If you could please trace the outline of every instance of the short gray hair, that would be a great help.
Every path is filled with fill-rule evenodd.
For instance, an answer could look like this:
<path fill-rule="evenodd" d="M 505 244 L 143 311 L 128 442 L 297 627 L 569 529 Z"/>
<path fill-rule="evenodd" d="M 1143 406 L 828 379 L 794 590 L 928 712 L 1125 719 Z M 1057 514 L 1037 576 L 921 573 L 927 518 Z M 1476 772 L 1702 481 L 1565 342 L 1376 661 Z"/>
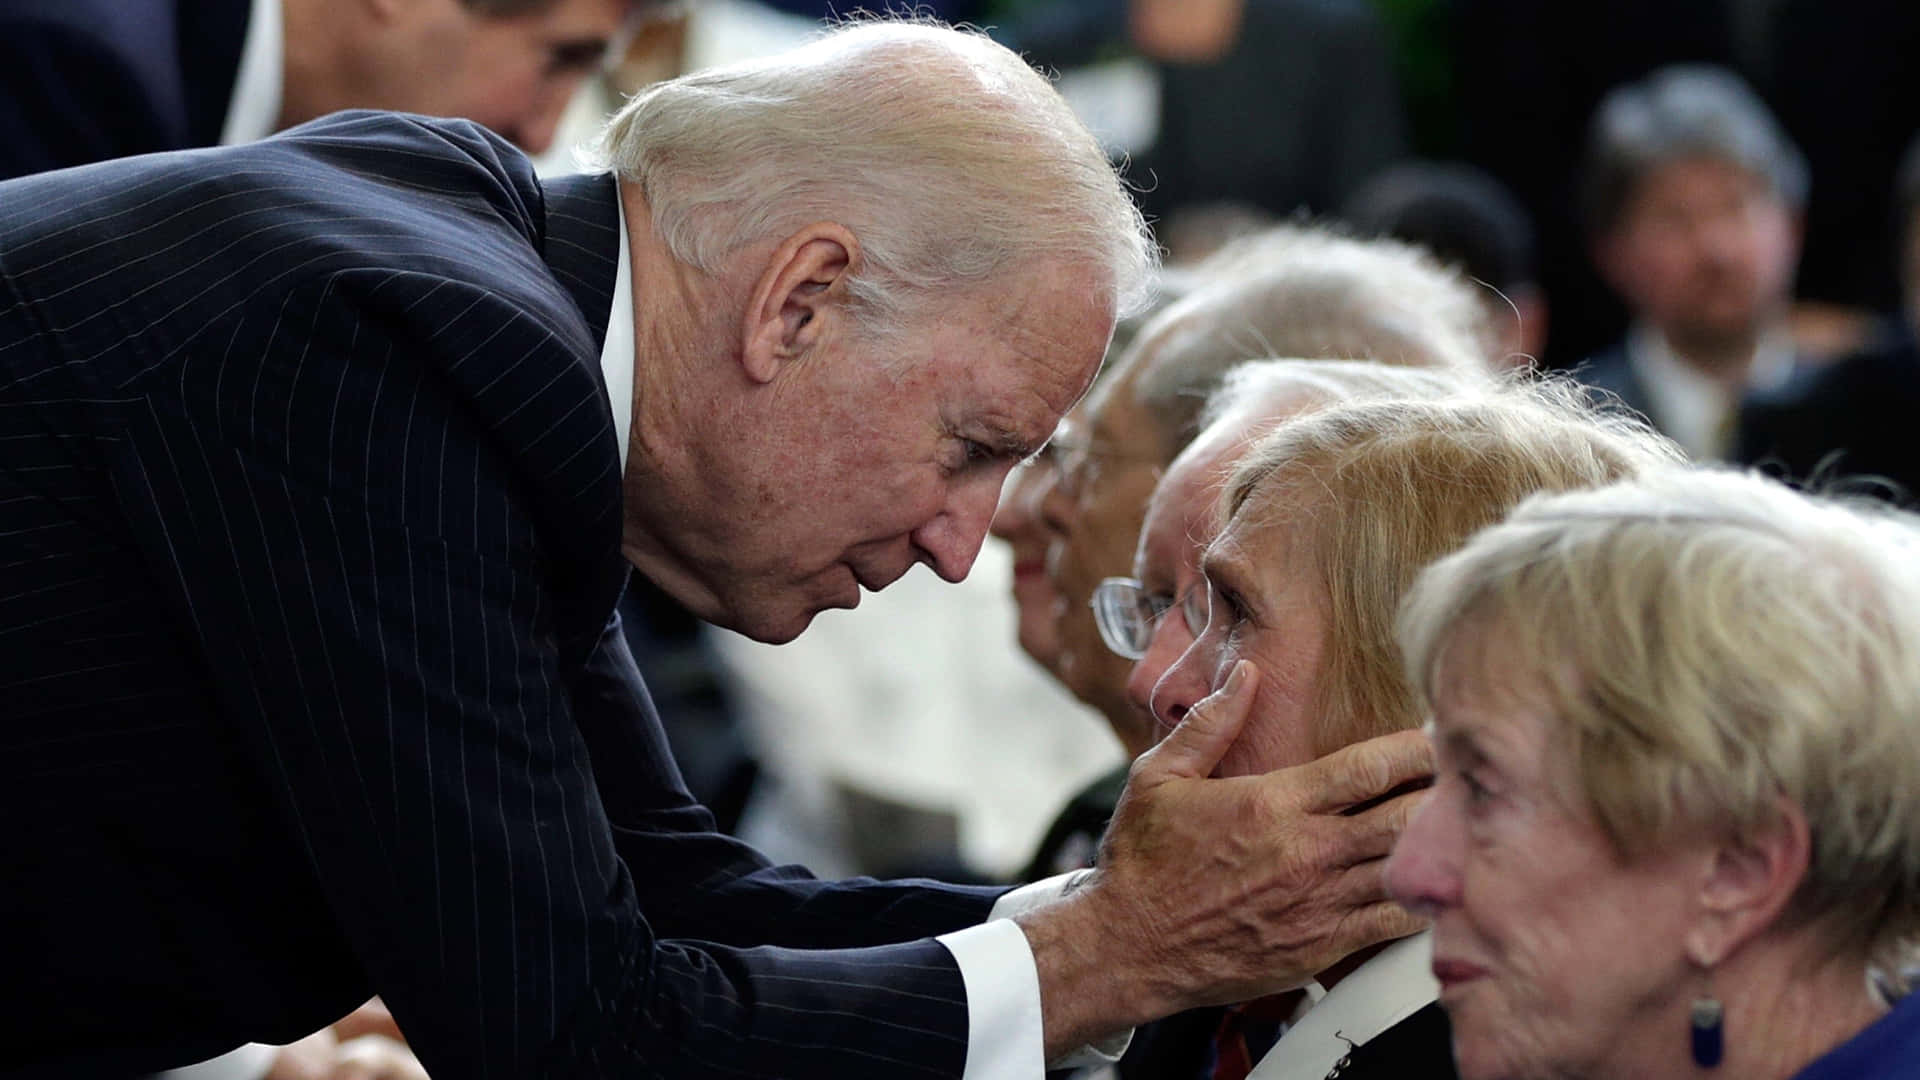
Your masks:
<path fill-rule="evenodd" d="M 863 255 L 850 284 L 866 330 L 877 337 L 892 333 L 950 291 L 1049 261 L 1090 268 L 1103 275 L 1117 317 L 1143 301 L 1158 257 L 1146 226 L 1103 150 L 1046 79 L 1013 53 L 982 35 L 927 22 L 875 19 L 833 28 L 811 43 L 773 57 L 702 71 L 659 84 L 636 95 L 613 119 L 600 139 L 599 155 L 623 180 L 638 184 L 650 207 L 654 227 L 676 259 L 713 274 L 743 245 L 780 240 L 813 221 L 836 221 L 854 232 Z"/>
<path fill-rule="evenodd" d="M 1329 227 L 1286 225 L 1235 242 L 1196 268 L 1202 285 L 1160 314 L 1139 336 L 1142 342 L 1178 332 L 1134 387 L 1137 399 L 1176 443 L 1185 443 L 1198 429 L 1202 407 L 1228 369 L 1248 360 L 1271 357 L 1355 360 L 1457 371 L 1487 372 L 1491 369 L 1492 335 L 1486 312 L 1469 281 L 1419 248 L 1392 239 L 1355 239 Z"/>
<path fill-rule="evenodd" d="M 1582 173 L 1581 210 L 1590 233 L 1603 234 L 1616 227 L 1647 176 L 1664 165 L 1687 158 L 1705 158 L 1730 164 L 1762 180 L 1783 203 L 1797 210 L 1805 205 L 1809 183 L 1808 164 L 1758 96 L 1734 72 L 1710 64 L 1666 66 L 1639 82 L 1615 88 L 1601 102 L 1595 114 Z"/>
<path fill-rule="evenodd" d="M 1544 692 L 1557 744 L 1568 747 L 1583 797 L 1617 849 L 1627 856 L 1659 850 L 1676 829 L 1751 836 L 1774 827 L 1781 794 L 1805 812 L 1812 838 L 1811 866 L 1788 911 L 1789 924 L 1815 923 L 1833 951 L 1862 956 L 1892 979 L 1913 962 L 1920 933 L 1920 519 L 1893 509 L 1807 496 L 1756 474 L 1674 469 L 1596 491 L 1534 499 L 1423 574 L 1403 605 L 1398 632 L 1411 678 L 1431 695 L 1439 664 L 1460 662 L 1513 693 Z"/>
<path fill-rule="evenodd" d="M 1222 493 L 1222 520 L 1243 514 L 1256 524 L 1269 518 L 1297 521 L 1311 532 L 1314 571 L 1330 601 L 1331 648 L 1316 714 L 1315 746 L 1323 753 L 1360 739 L 1417 726 L 1422 716 L 1395 645 L 1395 618 L 1402 596 L 1423 568 L 1535 493 L 1596 487 L 1682 460 L 1680 448 L 1633 417 L 1597 408 L 1586 390 L 1568 379 L 1515 376 L 1482 390 L 1431 398 L 1361 399 L 1321 408 L 1280 425 L 1241 458 Z"/>

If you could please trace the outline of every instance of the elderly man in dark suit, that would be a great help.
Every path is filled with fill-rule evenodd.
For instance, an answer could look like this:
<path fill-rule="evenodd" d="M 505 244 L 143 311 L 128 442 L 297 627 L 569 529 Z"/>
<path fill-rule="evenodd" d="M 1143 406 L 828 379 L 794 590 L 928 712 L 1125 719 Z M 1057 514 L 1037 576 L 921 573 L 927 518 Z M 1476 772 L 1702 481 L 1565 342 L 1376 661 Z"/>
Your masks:
<path fill-rule="evenodd" d="M 1032 70 L 984 38 L 881 23 L 841 31 L 787 57 L 668 82 L 633 101 L 606 135 L 612 173 L 542 184 L 506 145 L 468 125 L 370 113 L 332 118 L 244 148 L 135 159 L 0 186 L 0 688 L 0 818 L 9 824 L 0 945 L 15 995 L 0 1061 L 22 1075 L 123 1075 L 307 1031 L 378 991 L 434 1076 L 1038 1076 L 1044 1061 L 1158 1015 L 1298 984 L 1330 959 L 1413 926 L 1382 894 L 1381 862 L 1408 809 L 1404 798 L 1346 814 L 1427 770 L 1415 734 L 1258 780 L 1205 780 L 1245 717 L 1245 687 L 1209 703 L 1137 768 L 1097 872 L 1010 894 L 924 883 L 818 882 L 718 835 L 682 786 L 612 613 L 629 564 L 703 617 L 774 642 L 925 561 L 953 580 L 968 572 L 1008 469 L 1042 443 L 1091 378 L 1115 318 L 1143 289 L 1152 249 L 1102 151 Z"/>
<path fill-rule="evenodd" d="M 647 0 L 137 0 L 0 0 L 0 179 L 147 152 L 245 142 L 333 111 L 355 106 L 476 119 L 533 153 L 546 149 L 572 92 L 600 63 L 625 18 Z"/>

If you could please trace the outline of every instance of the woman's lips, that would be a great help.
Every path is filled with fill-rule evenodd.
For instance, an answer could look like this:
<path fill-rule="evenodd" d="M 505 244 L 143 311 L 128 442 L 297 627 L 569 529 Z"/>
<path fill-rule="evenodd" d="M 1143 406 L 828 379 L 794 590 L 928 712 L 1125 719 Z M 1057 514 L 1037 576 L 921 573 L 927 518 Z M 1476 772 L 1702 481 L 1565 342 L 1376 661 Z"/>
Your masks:
<path fill-rule="evenodd" d="M 1013 569 L 1014 581 L 1023 583 L 1036 580 L 1046 577 L 1046 565 L 1044 559 L 1035 557 L 1021 560 L 1015 563 Z"/>
<path fill-rule="evenodd" d="M 1445 988 L 1471 981 L 1486 976 L 1487 970 L 1479 966 L 1462 960 L 1440 958 L 1434 958 L 1431 967 L 1433 976 Z"/>

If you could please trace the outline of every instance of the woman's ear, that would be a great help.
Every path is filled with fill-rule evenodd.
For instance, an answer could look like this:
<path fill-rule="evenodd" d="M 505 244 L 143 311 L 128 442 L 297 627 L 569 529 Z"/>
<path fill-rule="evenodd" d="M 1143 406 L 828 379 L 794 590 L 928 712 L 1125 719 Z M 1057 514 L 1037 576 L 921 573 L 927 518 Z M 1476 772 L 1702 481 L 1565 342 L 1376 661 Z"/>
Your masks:
<path fill-rule="evenodd" d="M 1751 835 L 1728 838 L 1709 854 L 1697 898 L 1699 914 L 1685 941 L 1689 959 L 1702 967 L 1711 968 L 1776 922 L 1806 878 L 1811 856 L 1810 831 L 1803 811 L 1783 794 L 1777 797 L 1775 819 L 1770 826 Z"/>
<path fill-rule="evenodd" d="M 845 314 L 849 277 L 859 258 L 858 243 L 848 228 L 830 221 L 804 226 L 769 253 L 748 300 L 741 330 L 741 357 L 748 376 L 756 382 L 770 382 L 788 362 L 804 355 L 827 331 L 828 322 Z"/>

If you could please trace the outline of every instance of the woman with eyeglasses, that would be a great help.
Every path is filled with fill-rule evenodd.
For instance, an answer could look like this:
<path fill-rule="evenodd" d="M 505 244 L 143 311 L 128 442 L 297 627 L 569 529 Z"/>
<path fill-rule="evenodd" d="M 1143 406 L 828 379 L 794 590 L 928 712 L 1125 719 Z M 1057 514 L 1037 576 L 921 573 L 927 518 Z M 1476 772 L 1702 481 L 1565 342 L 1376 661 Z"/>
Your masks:
<path fill-rule="evenodd" d="M 1396 606 L 1418 572 L 1533 493 L 1596 487 L 1681 461 L 1677 447 L 1637 423 L 1593 409 L 1578 390 L 1560 382 L 1518 382 L 1450 396 L 1357 401 L 1321 408 L 1281 424 L 1246 453 L 1225 483 L 1217 533 L 1200 560 L 1209 611 L 1202 631 L 1152 693 L 1156 721 L 1169 730 L 1200 700 L 1218 689 L 1252 690 L 1249 718 L 1216 772 L 1247 776 L 1296 765 L 1375 735 L 1417 727 L 1423 715 L 1403 672 L 1393 634 Z M 1436 1003 L 1427 933 L 1357 952 L 1325 970 L 1252 1077 L 1452 1077 L 1448 1030 Z"/>

